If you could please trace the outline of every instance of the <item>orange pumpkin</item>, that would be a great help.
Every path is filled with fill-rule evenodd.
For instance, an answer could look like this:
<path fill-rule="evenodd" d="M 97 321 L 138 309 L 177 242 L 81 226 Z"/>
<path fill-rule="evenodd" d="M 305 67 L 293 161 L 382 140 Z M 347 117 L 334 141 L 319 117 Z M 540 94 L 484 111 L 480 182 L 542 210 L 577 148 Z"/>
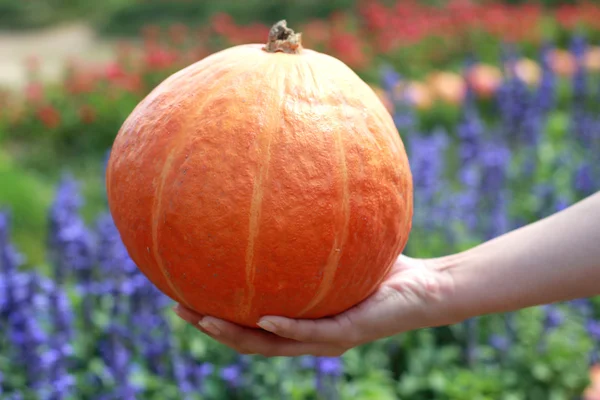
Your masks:
<path fill-rule="evenodd" d="M 163 81 L 138 105 L 124 123 L 115 139 L 107 169 L 107 188 L 110 210 L 125 245 L 140 270 L 164 293 L 201 314 L 212 315 L 252 328 L 263 314 L 315 319 L 345 311 L 373 293 L 405 246 L 410 232 L 413 209 L 412 179 L 405 148 L 389 112 L 371 88 L 340 60 L 302 47 L 300 34 L 292 32 L 283 20 L 270 30 L 268 44 L 246 44 L 225 49 L 185 68 Z"/>

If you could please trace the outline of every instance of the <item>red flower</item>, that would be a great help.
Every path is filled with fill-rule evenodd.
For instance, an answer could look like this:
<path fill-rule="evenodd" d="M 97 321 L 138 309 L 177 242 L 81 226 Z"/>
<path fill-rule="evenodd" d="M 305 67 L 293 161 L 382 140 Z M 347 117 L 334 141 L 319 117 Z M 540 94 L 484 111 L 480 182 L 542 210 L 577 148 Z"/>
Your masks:
<path fill-rule="evenodd" d="M 123 68 L 120 64 L 116 62 L 112 62 L 107 65 L 105 71 L 105 75 L 108 80 L 115 80 L 123 78 L 126 74 L 126 73 Z"/>
<path fill-rule="evenodd" d="M 157 46 L 152 46 L 147 48 L 144 57 L 146 67 L 151 70 L 157 70 L 166 69 L 172 67 L 175 63 L 178 57 L 177 53 L 173 49 L 173 51 L 168 50 L 165 48 Z"/>
<path fill-rule="evenodd" d="M 61 122 L 61 116 L 57 109 L 50 105 L 45 105 L 38 108 L 36 114 L 38 119 L 43 123 L 46 128 L 53 129 L 57 128 Z"/>
<path fill-rule="evenodd" d="M 367 29 L 374 31 L 382 30 L 388 27 L 389 21 L 390 10 L 380 4 L 376 2 L 366 2 L 365 5 L 360 7 L 360 11 L 365 20 L 366 25 Z"/>
<path fill-rule="evenodd" d="M 131 93 L 141 93 L 143 86 L 143 82 L 142 77 L 138 74 L 129 74 L 129 75 L 118 81 L 113 82 L 115 88 L 121 89 Z"/>
<path fill-rule="evenodd" d="M 96 111 L 91 105 L 85 104 L 79 108 L 79 115 L 82 122 L 82 123 L 86 124 L 90 124 L 94 122 L 96 118 Z"/>
<path fill-rule="evenodd" d="M 183 44 L 186 40 L 189 31 L 188 27 L 184 24 L 179 23 L 170 26 L 168 32 L 169 37 L 172 43 L 179 45 Z"/>
<path fill-rule="evenodd" d="M 214 15 L 211 20 L 211 25 L 213 29 L 217 34 L 225 36 L 229 35 L 235 28 L 235 23 L 230 15 L 221 12 Z"/>
<path fill-rule="evenodd" d="M 30 82 L 25 88 L 26 99 L 33 103 L 38 103 L 43 99 L 44 95 L 44 89 L 42 84 L 38 82 Z"/>
<path fill-rule="evenodd" d="M 350 67 L 356 69 L 364 68 L 368 63 L 370 61 L 365 53 L 359 40 L 354 34 L 348 33 L 340 32 L 332 35 L 329 45 L 333 53 Z"/>
<path fill-rule="evenodd" d="M 159 27 L 155 25 L 147 25 L 142 28 L 142 35 L 145 43 L 154 43 L 158 41 L 160 37 L 160 27 Z"/>
<path fill-rule="evenodd" d="M 330 38 L 330 30 L 326 22 L 321 20 L 313 20 L 303 25 L 299 31 L 302 32 L 302 40 L 304 45 L 308 48 L 313 48 L 317 47 L 322 44 L 327 42 Z"/>

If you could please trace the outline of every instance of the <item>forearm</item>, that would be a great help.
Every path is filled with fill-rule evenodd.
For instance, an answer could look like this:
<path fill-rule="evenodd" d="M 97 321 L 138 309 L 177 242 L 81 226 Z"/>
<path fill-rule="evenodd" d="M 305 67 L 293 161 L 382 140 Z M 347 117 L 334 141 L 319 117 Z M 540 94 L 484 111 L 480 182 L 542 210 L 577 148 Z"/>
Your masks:
<path fill-rule="evenodd" d="M 511 311 L 531 306 L 592 296 L 600 294 L 600 192 L 562 211 L 537 222 L 511 232 L 441 262 L 440 267 L 451 276 L 452 286 L 451 297 L 448 301 L 449 312 L 453 313 L 460 319 L 491 313 Z"/>

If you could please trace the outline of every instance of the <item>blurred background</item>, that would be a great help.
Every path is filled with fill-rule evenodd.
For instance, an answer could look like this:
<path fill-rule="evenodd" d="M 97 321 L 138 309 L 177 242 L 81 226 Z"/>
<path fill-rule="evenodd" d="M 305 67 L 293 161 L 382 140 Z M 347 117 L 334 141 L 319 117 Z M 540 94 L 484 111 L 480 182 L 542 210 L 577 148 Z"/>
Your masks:
<path fill-rule="evenodd" d="M 600 5 L 596 2 L 557 1 L 379 0 L 217 1 L 167 0 L 0 0 L 0 399 L 481 399 L 526 400 L 600 399 L 599 341 L 600 337 L 600 300 L 593 298 L 473 319 L 453 326 L 407 333 L 355 349 L 340 358 L 307 357 L 276 359 L 238 355 L 184 325 L 169 312 L 170 301 L 154 289 L 130 261 L 107 210 L 104 185 L 104 164 L 117 131 L 134 106 L 158 83 L 177 70 L 216 51 L 236 44 L 265 42 L 270 25 L 284 17 L 292 28 L 303 33 L 304 46 L 341 58 L 375 89 L 393 116 L 408 150 L 415 183 L 415 226 L 405 254 L 418 257 L 439 256 L 462 250 L 562 209 L 600 189 Z"/>

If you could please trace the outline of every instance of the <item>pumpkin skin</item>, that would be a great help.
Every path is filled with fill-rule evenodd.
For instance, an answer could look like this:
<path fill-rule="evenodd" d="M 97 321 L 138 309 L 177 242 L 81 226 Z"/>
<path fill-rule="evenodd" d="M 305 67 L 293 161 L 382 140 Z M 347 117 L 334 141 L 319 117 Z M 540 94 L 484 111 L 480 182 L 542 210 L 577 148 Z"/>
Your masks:
<path fill-rule="evenodd" d="M 338 314 L 364 300 L 376 290 L 407 243 L 413 216 L 413 182 L 404 145 L 390 115 L 375 92 L 341 61 L 288 40 L 273 51 L 263 44 L 238 45 L 213 54 L 168 77 L 139 103 L 118 131 L 107 166 L 107 191 L 110 211 L 126 248 L 139 269 L 165 294 L 202 315 L 209 315 L 252 328 L 262 315 L 278 315 L 297 318 L 318 318 Z"/>

